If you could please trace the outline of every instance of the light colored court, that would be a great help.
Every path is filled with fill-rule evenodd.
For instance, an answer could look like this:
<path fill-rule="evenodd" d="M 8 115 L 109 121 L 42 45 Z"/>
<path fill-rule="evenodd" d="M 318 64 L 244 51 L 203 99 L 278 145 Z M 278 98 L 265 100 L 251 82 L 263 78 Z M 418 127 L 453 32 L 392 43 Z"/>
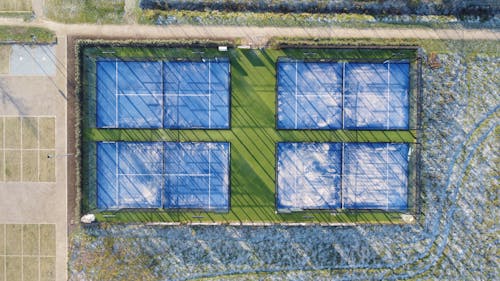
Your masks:
<path fill-rule="evenodd" d="M 48 66 L 55 71 L 19 72 L 12 73 L 13 58 L 6 60 L 0 60 L 0 95 L 0 281 L 31 280 L 67 280 L 67 161 L 72 155 L 67 154 L 66 91 L 66 37 L 58 37 L 58 43 L 46 48 L 54 51 L 54 56 L 36 55 L 37 49 L 30 46 L 20 46 L 14 47 L 27 52 L 14 58 L 22 57 L 26 61 L 29 56 L 30 63 L 43 66 L 45 71 Z M 6 48 L 12 55 L 12 44 L 10 49 Z"/>
<path fill-rule="evenodd" d="M 28 281 L 44 281 L 55 280 L 56 250 L 56 228 L 54 224 L 0 224 L 0 281 L 20 281 L 24 280 Z"/>
<path fill-rule="evenodd" d="M 0 182 L 55 182 L 55 117 L 35 116 L 0 116 Z"/>

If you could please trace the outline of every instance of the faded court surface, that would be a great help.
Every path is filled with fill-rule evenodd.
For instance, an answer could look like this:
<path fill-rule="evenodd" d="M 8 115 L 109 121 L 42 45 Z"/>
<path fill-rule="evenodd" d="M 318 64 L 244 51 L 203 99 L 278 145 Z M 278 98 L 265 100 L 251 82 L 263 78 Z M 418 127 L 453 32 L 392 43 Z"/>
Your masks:
<path fill-rule="evenodd" d="M 58 44 L 39 46 L 5 45 L 1 54 L 9 54 L 0 61 L 0 145 L 0 280 L 67 280 L 67 163 L 68 157 L 66 145 L 67 136 L 66 129 L 66 38 L 58 38 Z"/>
<path fill-rule="evenodd" d="M 0 280 L 11 281 L 23 280 L 38 281 L 44 281 L 55 280 L 56 241 L 55 237 L 56 229 L 54 224 L 0 224 Z"/>

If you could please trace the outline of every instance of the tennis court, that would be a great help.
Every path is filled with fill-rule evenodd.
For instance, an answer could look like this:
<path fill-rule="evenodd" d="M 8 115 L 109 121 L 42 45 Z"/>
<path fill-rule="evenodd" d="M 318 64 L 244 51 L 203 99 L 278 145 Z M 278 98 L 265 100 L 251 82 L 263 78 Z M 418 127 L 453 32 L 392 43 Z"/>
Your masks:
<path fill-rule="evenodd" d="M 400 129 L 405 130 L 409 128 L 409 63 L 385 62 L 387 63 L 350 63 L 345 65 L 344 112 L 344 128 L 351 129 Z"/>
<path fill-rule="evenodd" d="M 277 66 L 277 128 L 282 129 L 382 129 L 386 130 L 409 129 L 409 63 L 388 61 L 381 63 L 307 62 L 288 59 L 279 59 Z"/>
<path fill-rule="evenodd" d="M 229 129 L 229 59 L 204 60 L 200 62 L 182 61 L 128 61 L 101 59 L 96 62 L 97 88 L 97 128 L 153 128 L 186 129 L 200 128 L 209 129 Z"/>
<path fill-rule="evenodd" d="M 277 148 L 277 209 L 335 209 L 341 206 L 340 190 L 341 186 L 341 163 L 342 143 L 278 143 Z"/>
<path fill-rule="evenodd" d="M 343 169 L 344 173 L 343 178 L 343 207 L 350 209 L 373 209 L 396 210 L 403 210 L 407 208 L 408 166 L 408 161 L 409 145 L 402 143 L 345 143 L 344 148 Z"/>
<path fill-rule="evenodd" d="M 186 143 L 164 142 L 97 142 L 97 204 L 99 209 L 142 208 L 149 208 L 200 209 L 221 211 L 229 209 L 229 143 Z"/>
<path fill-rule="evenodd" d="M 277 197 L 276 202 L 278 211 L 292 211 L 308 209 L 368 209 L 403 210 L 407 209 L 408 162 L 409 144 L 383 143 L 278 143 L 277 150 L 277 184 L 276 189 Z"/>
<path fill-rule="evenodd" d="M 108 143 L 102 142 L 97 144 L 97 188 L 98 208 L 103 209 L 134 208 L 161 208 L 161 191 L 163 184 L 163 148 L 161 142 L 112 142 Z"/>
<path fill-rule="evenodd" d="M 183 143 L 167 142 L 165 145 L 165 192 L 166 196 L 165 208 L 176 208 L 219 210 L 229 211 L 229 143 L 197 143 L 191 142 Z"/>
<path fill-rule="evenodd" d="M 165 114 L 164 127 L 174 129 L 214 128 L 223 129 L 229 128 L 229 60 L 221 60 L 211 61 L 209 60 L 205 62 L 167 62 L 164 64 L 165 76 Z"/>
<path fill-rule="evenodd" d="M 325 62 L 309 63 L 295 61 L 283 62 L 278 63 L 278 128 L 289 129 L 335 129 L 342 128 L 342 71 L 343 65 L 339 63 L 329 63 Z"/>

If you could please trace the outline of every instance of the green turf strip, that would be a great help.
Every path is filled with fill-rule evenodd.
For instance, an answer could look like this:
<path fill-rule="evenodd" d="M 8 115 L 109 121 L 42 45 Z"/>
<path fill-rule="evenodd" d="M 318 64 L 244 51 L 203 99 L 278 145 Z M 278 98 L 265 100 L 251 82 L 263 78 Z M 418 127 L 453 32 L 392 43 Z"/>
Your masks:
<path fill-rule="evenodd" d="M 286 56 L 318 59 L 333 58 L 337 60 L 380 59 L 394 57 L 395 52 L 402 58 L 413 58 L 415 51 L 336 49 L 338 50 L 278 50 L 272 49 L 250 50 L 232 49 L 227 54 L 208 49 L 202 50 L 205 57 L 230 55 L 231 63 L 231 130 L 155 130 L 95 129 L 95 114 L 91 106 L 83 111 L 89 113 L 83 124 L 88 125 L 83 128 L 84 152 L 92 154 L 95 147 L 91 142 L 98 141 L 226 141 L 231 143 L 231 210 L 227 213 L 213 213 L 201 211 L 168 211 L 164 210 L 104 212 L 98 214 L 98 219 L 104 221 L 129 222 L 205 222 L 228 223 L 277 223 L 281 222 L 306 223 L 356 223 L 360 222 L 381 223 L 401 223 L 400 214 L 377 211 L 373 212 L 349 212 L 333 213 L 326 211 L 310 211 L 288 214 L 276 214 L 275 209 L 275 144 L 282 141 L 300 142 L 416 142 L 416 131 L 385 131 L 307 130 L 275 130 L 276 91 L 275 66 L 278 57 Z M 185 49 L 117 48 L 113 49 L 99 48 L 89 48 L 84 52 L 87 71 L 84 80 L 84 88 L 95 91 L 94 78 L 88 75 L 95 67 L 95 58 L 112 50 L 114 56 L 123 58 L 132 57 L 152 58 L 191 57 L 199 56 L 199 50 Z M 95 162 L 83 160 L 84 172 L 84 194 L 91 195 L 95 190 Z M 95 197 L 83 196 L 84 208 L 93 209 Z M 85 104 L 94 105 L 91 98 Z M 96 93 L 89 93 L 88 97 L 92 97 Z M 93 159 L 84 155 L 83 159 Z"/>

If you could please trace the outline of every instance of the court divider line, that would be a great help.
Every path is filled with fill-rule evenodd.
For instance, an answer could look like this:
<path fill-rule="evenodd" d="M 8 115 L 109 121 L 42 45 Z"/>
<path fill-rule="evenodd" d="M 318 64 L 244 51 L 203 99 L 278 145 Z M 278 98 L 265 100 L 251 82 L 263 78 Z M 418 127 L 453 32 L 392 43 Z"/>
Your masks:
<path fill-rule="evenodd" d="M 24 167 L 23 158 L 23 127 L 24 117 L 20 116 L 19 119 L 21 124 L 20 133 L 21 136 L 20 141 L 20 153 L 21 157 L 20 166 L 20 181 L 23 181 L 23 165 Z"/>

